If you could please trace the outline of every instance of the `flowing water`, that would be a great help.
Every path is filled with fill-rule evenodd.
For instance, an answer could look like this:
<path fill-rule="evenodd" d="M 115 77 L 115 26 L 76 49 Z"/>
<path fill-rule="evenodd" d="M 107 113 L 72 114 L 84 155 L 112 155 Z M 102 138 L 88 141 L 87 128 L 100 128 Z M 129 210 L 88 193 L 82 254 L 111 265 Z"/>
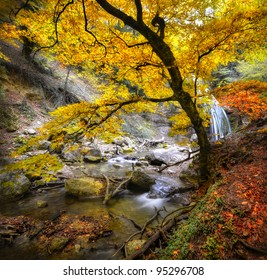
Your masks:
<path fill-rule="evenodd" d="M 30 193 L 22 199 L 16 202 L 2 203 L 0 209 L 0 214 L 7 216 L 17 216 L 21 215 L 31 217 L 40 220 L 51 220 L 60 211 L 65 211 L 67 215 L 73 215 L 96 216 L 105 213 L 110 213 L 115 217 L 120 217 L 113 221 L 111 226 L 112 233 L 109 237 L 101 238 L 94 243 L 91 249 L 82 250 L 78 253 L 71 253 L 67 255 L 58 255 L 58 258 L 69 259 L 109 259 L 132 233 L 138 231 L 130 220 L 134 220 L 137 225 L 143 226 L 155 213 L 155 209 L 159 209 L 164 206 L 166 211 L 162 212 L 162 216 L 166 215 L 178 207 L 179 205 L 176 200 L 164 197 L 164 192 L 168 186 L 178 185 L 182 185 L 181 181 L 170 178 L 160 175 L 153 187 L 160 193 L 162 198 L 149 198 L 148 193 L 134 194 L 127 190 L 120 194 L 120 196 L 111 200 L 107 206 L 103 205 L 103 199 L 78 199 L 66 195 L 64 187 L 46 191 Z M 32 259 L 55 258 L 55 256 L 45 255 L 38 255 L 36 249 L 39 245 L 35 241 L 30 243 L 25 237 L 19 236 L 14 239 L 14 245 L 0 250 L 0 259 Z M 133 159 L 126 160 L 120 157 L 116 159 L 113 159 L 109 162 L 97 165 L 99 169 L 93 168 L 94 164 L 87 164 L 87 172 L 93 174 L 97 172 L 105 172 L 110 174 L 116 170 L 116 176 L 120 175 L 123 176 L 132 168 Z M 43 200 L 48 202 L 48 206 L 44 208 L 37 208 L 36 204 L 38 200 Z M 119 168 L 112 165 L 118 163 L 124 166 Z M 115 258 L 122 258 L 122 254 L 118 254 Z M 187 194 L 181 194 L 182 197 Z"/>

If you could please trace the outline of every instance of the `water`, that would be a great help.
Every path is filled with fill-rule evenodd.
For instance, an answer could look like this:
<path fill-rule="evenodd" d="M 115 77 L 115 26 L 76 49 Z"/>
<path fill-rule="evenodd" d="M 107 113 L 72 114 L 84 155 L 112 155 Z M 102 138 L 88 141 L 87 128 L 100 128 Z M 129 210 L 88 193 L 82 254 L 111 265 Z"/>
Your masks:
<path fill-rule="evenodd" d="M 148 193 L 138 194 L 134 194 L 127 190 L 121 193 L 119 197 L 111 199 L 108 205 L 103 205 L 103 198 L 91 199 L 78 199 L 66 195 L 64 187 L 41 192 L 30 193 L 21 200 L 7 203 L 1 203 L 0 215 L 16 217 L 22 215 L 43 221 L 48 220 L 52 220 L 59 211 L 65 211 L 65 215 L 73 216 L 74 215 L 80 215 L 88 217 L 97 217 L 103 215 L 112 215 L 113 218 L 110 227 L 112 233 L 109 237 L 101 238 L 91 244 L 87 248 L 83 248 L 77 253 L 71 251 L 67 253 L 63 252 L 55 255 L 49 255 L 45 247 L 40 254 L 40 241 L 36 238 L 30 241 L 23 235 L 15 237 L 13 246 L 3 247 L 0 251 L 0 259 L 82 259 L 120 259 L 124 257 L 121 252 L 114 257 L 112 256 L 122 244 L 137 230 L 131 220 L 142 227 L 149 219 L 155 215 L 156 211 L 160 209 L 164 206 L 167 210 L 160 213 L 163 217 L 178 207 L 177 202 L 171 201 L 170 198 L 149 198 Z M 47 208 L 37 208 L 36 203 L 40 199 L 48 202 Z M 159 189 L 163 186 L 164 177 L 159 180 Z"/>
<path fill-rule="evenodd" d="M 210 125 L 210 131 L 211 141 L 214 142 L 224 138 L 227 134 L 231 133 L 231 128 L 229 120 L 227 115 L 223 108 L 219 106 L 219 102 L 214 98 L 213 97 L 213 102 L 210 111 L 211 118 Z"/>

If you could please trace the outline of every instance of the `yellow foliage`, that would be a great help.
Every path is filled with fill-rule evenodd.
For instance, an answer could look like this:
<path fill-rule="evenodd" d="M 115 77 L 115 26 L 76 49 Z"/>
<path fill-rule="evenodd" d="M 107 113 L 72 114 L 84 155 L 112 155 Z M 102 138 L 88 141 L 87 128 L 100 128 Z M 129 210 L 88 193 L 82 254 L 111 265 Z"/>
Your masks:
<path fill-rule="evenodd" d="M 35 43 L 35 50 L 41 49 L 46 55 L 51 54 L 64 65 L 82 66 L 89 76 L 93 74 L 98 80 L 97 88 L 102 94 L 100 98 L 91 102 L 83 102 L 59 108 L 51 114 L 52 120 L 41 129 L 41 135 L 29 141 L 28 146 L 37 144 L 40 140 L 50 138 L 52 142 L 52 147 L 58 147 L 62 142 L 71 141 L 81 133 L 90 138 L 100 136 L 107 140 L 120 134 L 120 126 L 122 121 L 119 117 L 123 109 L 124 113 L 148 111 L 152 112 L 157 110 L 156 103 L 147 101 L 153 99 L 161 100 L 172 97 L 173 93 L 169 72 L 143 35 L 129 27 L 112 15 L 106 12 L 96 1 L 86 0 L 77 1 L 57 0 L 43 0 L 31 9 L 20 11 L 11 23 L 2 24 L 0 30 L 1 37 L 6 40 L 16 42 L 24 36 Z M 207 86 L 206 82 L 215 68 L 220 64 L 225 64 L 236 59 L 241 56 L 251 55 L 266 47 L 267 6 L 257 0 L 242 1 L 222 0 L 189 0 L 185 1 L 175 0 L 171 1 L 167 0 L 156 1 L 152 0 L 143 0 L 142 18 L 146 27 L 151 29 L 156 33 L 158 28 L 152 25 L 152 21 L 158 11 L 165 21 L 164 40 L 172 52 L 183 79 L 183 88 L 192 96 L 206 127 L 210 121 L 205 108 L 202 104 L 208 102 Z M 134 20 L 137 20 L 137 8 L 134 1 L 113 0 L 109 2 Z M 189 117 L 182 113 L 170 119 L 173 123 L 172 133 L 186 129 L 190 124 Z"/>
<path fill-rule="evenodd" d="M 48 182 L 49 182 L 56 179 L 54 175 L 58 170 L 62 169 L 63 165 L 55 155 L 51 155 L 46 153 L 47 154 L 42 154 L 38 155 L 10 164 L 6 166 L 5 167 L 4 171 L 22 171 L 30 177 L 41 177 L 43 181 Z"/>

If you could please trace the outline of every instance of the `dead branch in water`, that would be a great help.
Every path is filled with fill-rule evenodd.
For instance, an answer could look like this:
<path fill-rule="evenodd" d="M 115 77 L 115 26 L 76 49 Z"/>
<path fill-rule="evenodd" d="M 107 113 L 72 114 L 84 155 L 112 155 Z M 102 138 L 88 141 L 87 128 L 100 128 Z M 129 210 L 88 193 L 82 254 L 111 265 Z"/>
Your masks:
<path fill-rule="evenodd" d="M 105 205 L 107 205 L 111 198 L 115 197 L 115 196 L 123 190 L 124 190 L 127 185 L 127 183 L 131 180 L 132 176 L 132 173 L 131 176 L 125 180 L 121 182 L 117 188 L 114 191 L 110 192 L 110 188 L 109 179 L 107 176 L 103 175 L 105 178 L 107 183 L 106 194 L 103 203 Z"/>

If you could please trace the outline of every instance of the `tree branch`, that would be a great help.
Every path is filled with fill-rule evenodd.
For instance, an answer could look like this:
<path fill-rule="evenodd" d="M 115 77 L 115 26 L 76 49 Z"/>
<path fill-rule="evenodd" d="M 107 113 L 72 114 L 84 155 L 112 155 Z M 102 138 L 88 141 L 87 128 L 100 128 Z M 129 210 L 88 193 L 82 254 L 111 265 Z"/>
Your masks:
<path fill-rule="evenodd" d="M 59 41 L 58 36 L 58 23 L 61 16 L 69 5 L 74 4 L 74 0 L 71 1 L 64 5 L 63 9 L 59 12 L 58 13 L 54 20 L 55 22 L 55 32 L 56 38 L 54 42 L 54 43 L 49 46 L 43 46 L 39 48 L 34 52 L 33 56 L 34 58 L 36 54 L 43 49 L 53 48 Z M 55 7 L 55 16 L 56 14 L 56 8 L 58 5 L 58 3 Z M 59 1 L 58 2 L 59 4 Z"/>
<path fill-rule="evenodd" d="M 137 21 L 139 24 L 143 24 L 143 11 L 142 7 L 141 0 L 135 0 L 135 3 L 137 11 Z"/>
<path fill-rule="evenodd" d="M 96 43 L 103 47 L 104 47 L 105 51 L 105 56 L 107 53 L 107 49 L 105 45 L 98 40 L 94 33 L 89 30 L 88 27 L 88 20 L 86 12 L 86 7 L 85 2 L 86 1 L 82 0 L 83 13 L 84 17 L 84 27 L 85 31 L 91 35 L 95 40 Z"/>
<path fill-rule="evenodd" d="M 137 47 L 142 46 L 148 44 L 150 43 L 148 41 L 134 44 L 132 45 L 130 45 L 122 38 L 111 29 L 109 29 L 111 33 L 112 33 L 119 39 L 129 48 Z"/>

